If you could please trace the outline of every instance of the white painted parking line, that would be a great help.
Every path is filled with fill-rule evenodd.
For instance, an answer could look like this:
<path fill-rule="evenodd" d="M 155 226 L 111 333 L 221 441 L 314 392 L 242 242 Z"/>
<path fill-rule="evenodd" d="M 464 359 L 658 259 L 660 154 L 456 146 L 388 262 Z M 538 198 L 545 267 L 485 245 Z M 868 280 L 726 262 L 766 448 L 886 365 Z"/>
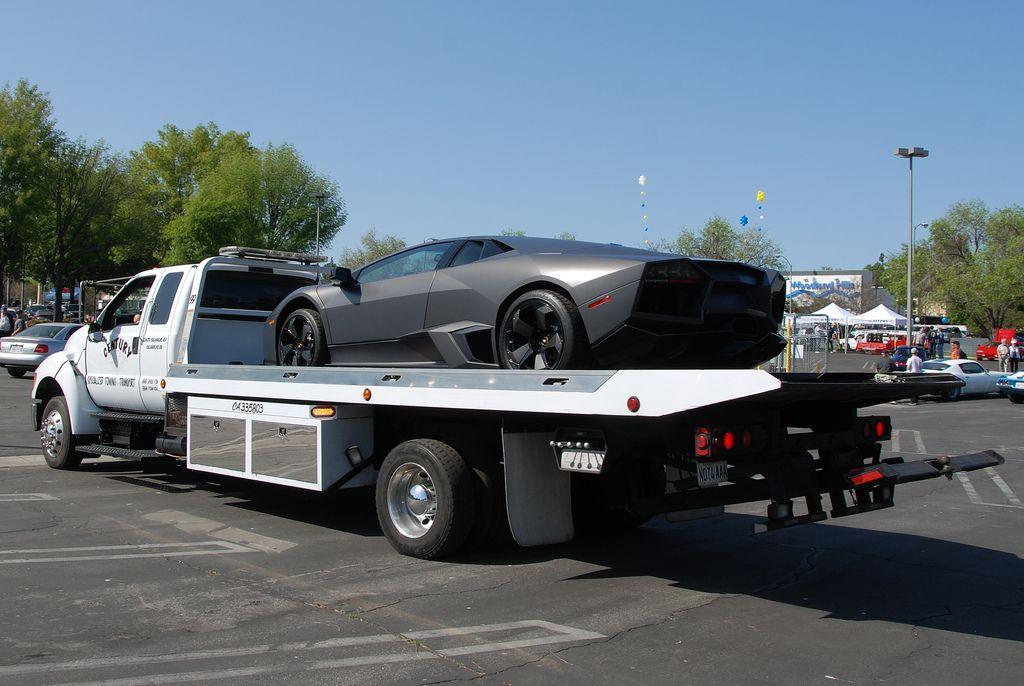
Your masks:
<path fill-rule="evenodd" d="M 193 534 L 201 534 L 248 546 L 269 553 L 280 553 L 296 546 L 295 542 L 279 539 L 234 527 L 230 527 L 221 522 L 173 510 L 163 510 L 144 515 L 146 519 L 163 524 L 169 524 L 185 532 Z"/>
<path fill-rule="evenodd" d="M 226 659 L 270 654 L 282 657 L 280 662 L 258 667 L 242 667 L 160 673 L 94 681 L 74 681 L 77 685 L 131 686 L 138 684 L 160 684 L 267 675 L 300 669 L 304 671 L 400 663 L 543 646 L 555 644 L 605 639 L 602 634 L 540 620 L 525 620 L 513 622 L 377 635 L 333 638 L 320 641 L 277 644 L 265 644 L 183 653 L 144 655 L 127 655 L 46 663 L 20 664 L 0 667 L 0 678 L 37 673 L 49 673 L 115 668 L 119 671 L 171 663 L 184 667 L 186 663 L 212 659 Z M 349 648 L 381 644 L 396 644 L 407 651 L 381 654 L 339 657 L 296 663 L 294 653 L 330 649 Z M 432 650 L 424 641 L 436 638 L 481 637 L 489 633 L 523 631 L 541 635 Z"/>
<path fill-rule="evenodd" d="M 985 471 L 996 485 L 1003 493 L 1011 505 L 1024 508 L 1024 504 L 1015 494 L 1009 486 L 995 470 L 994 468 L 990 467 L 985 469 Z"/>
<path fill-rule="evenodd" d="M 9 494 L 0 494 L 0 503 L 9 502 L 53 501 L 58 500 L 56 496 L 44 493 L 13 493 Z"/>
<path fill-rule="evenodd" d="M 981 499 L 966 473 L 961 472 L 957 472 L 956 477 L 961 484 L 971 502 L 975 504 L 983 504 Z"/>
<path fill-rule="evenodd" d="M 917 453 L 922 454 L 927 453 L 920 431 L 916 430 L 903 429 L 901 430 L 893 430 L 891 434 L 891 444 L 892 452 L 898 453 L 902 451 L 902 446 L 901 441 L 909 435 L 913 438 Z"/>
<path fill-rule="evenodd" d="M 35 549 L 0 550 L 0 565 L 60 562 L 73 562 L 93 560 L 110 560 L 165 557 L 176 557 L 217 554 L 260 552 L 257 549 L 226 541 L 217 540 L 186 543 L 164 543 Z"/>

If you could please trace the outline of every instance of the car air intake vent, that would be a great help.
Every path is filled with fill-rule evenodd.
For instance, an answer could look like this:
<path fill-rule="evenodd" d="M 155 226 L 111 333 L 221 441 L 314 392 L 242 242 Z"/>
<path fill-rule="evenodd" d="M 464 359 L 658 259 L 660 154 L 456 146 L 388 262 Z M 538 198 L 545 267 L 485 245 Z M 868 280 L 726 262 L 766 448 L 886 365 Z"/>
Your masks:
<path fill-rule="evenodd" d="M 704 302 L 710 282 L 706 274 L 689 260 L 650 263 L 645 269 L 636 308 L 637 313 L 662 316 L 701 319 Z"/>

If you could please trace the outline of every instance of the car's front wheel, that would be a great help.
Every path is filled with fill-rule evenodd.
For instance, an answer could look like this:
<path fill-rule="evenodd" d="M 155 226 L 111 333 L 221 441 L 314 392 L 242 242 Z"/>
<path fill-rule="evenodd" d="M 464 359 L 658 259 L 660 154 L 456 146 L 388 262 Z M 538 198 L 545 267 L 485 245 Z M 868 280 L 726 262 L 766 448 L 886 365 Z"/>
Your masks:
<path fill-rule="evenodd" d="M 498 331 L 497 349 L 499 366 L 508 369 L 566 369 L 578 364 L 586 353 L 587 341 L 581 317 L 574 303 L 559 293 L 547 290 L 534 290 L 523 294 L 514 300 L 506 310 Z"/>
<path fill-rule="evenodd" d="M 313 309 L 304 308 L 295 310 L 286 316 L 278 331 L 277 338 L 277 360 L 280 365 L 289 366 L 322 366 L 327 359 L 326 348 L 326 336 L 319 314 Z"/>

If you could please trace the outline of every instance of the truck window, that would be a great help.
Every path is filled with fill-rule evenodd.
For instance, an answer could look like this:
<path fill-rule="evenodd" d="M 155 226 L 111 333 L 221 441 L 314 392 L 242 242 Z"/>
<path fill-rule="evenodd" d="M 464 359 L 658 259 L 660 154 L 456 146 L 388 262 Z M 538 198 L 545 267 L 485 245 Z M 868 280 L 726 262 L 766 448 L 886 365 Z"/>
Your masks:
<path fill-rule="evenodd" d="M 289 294 L 297 289 L 314 283 L 312 276 L 308 278 L 294 275 L 220 269 L 208 271 L 204 282 L 200 307 L 211 308 L 271 311 Z"/>
<path fill-rule="evenodd" d="M 148 324 L 159 325 L 166 324 L 169 319 L 170 314 L 175 295 L 183 277 L 183 272 L 173 272 L 165 275 L 157 291 L 149 317 Z"/>
<path fill-rule="evenodd" d="M 148 276 L 131 281 L 119 291 L 101 313 L 99 322 L 103 330 L 109 330 L 119 325 L 127 325 L 135 322 L 135 317 L 140 315 L 154 281 L 154 277 Z"/>

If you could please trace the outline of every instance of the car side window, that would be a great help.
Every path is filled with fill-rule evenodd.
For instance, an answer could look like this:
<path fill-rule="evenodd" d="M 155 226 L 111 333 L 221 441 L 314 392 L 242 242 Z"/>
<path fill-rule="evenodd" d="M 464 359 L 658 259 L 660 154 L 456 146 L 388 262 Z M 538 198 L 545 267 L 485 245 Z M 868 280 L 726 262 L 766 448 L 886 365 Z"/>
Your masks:
<path fill-rule="evenodd" d="M 435 270 L 443 257 L 451 247 L 450 241 L 442 243 L 433 243 L 406 251 L 369 265 L 361 270 L 358 275 L 358 283 L 362 284 Z"/>
<path fill-rule="evenodd" d="M 481 258 L 484 246 L 483 242 L 479 241 L 467 241 L 457 252 L 450 265 L 452 267 L 462 266 L 476 261 Z"/>
<path fill-rule="evenodd" d="M 971 363 L 966 363 L 960 366 L 963 372 L 969 374 L 982 373 L 985 371 L 982 366 L 975 362 L 969 362 Z"/>

